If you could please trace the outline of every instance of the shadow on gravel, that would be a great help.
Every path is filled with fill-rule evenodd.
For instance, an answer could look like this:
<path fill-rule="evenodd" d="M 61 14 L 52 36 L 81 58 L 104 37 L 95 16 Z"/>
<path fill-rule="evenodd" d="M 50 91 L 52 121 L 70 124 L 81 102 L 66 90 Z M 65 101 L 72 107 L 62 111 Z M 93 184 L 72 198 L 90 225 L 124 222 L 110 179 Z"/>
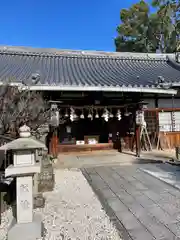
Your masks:
<path fill-rule="evenodd" d="M 107 202 L 106 200 L 98 189 L 92 184 L 92 180 L 85 168 L 82 168 L 81 171 L 84 176 L 91 187 L 92 189 L 95 193 L 102 205 L 102 209 L 105 210 L 106 214 L 108 215 L 110 220 L 116 228 L 118 231 L 121 239 L 122 238 L 124 240 L 132 240 L 132 239 L 129 234 L 125 227 L 123 225 L 116 216 L 114 212 Z"/>
<path fill-rule="evenodd" d="M 140 158 L 137 158 L 134 163 L 141 164 L 149 164 L 147 163 L 153 164 L 157 164 L 164 163 L 163 160 L 157 159 L 143 158 L 144 157 Z"/>

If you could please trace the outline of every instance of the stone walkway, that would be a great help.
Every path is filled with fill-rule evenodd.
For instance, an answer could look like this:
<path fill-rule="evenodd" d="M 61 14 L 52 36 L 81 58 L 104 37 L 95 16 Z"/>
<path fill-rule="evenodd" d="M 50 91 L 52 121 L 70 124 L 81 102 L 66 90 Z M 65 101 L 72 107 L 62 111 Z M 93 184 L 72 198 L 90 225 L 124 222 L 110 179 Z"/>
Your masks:
<path fill-rule="evenodd" d="M 144 168 L 141 169 L 146 173 L 147 173 L 156 178 L 161 180 L 162 181 L 171 185 L 180 190 L 180 166 L 173 165 L 167 164 L 157 164 L 153 165 L 147 166 Z"/>
<path fill-rule="evenodd" d="M 59 154 L 55 166 L 55 168 L 79 168 L 86 167 L 103 166 L 122 165 L 131 165 L 136 159 L 135 155 L 132 155 L 120 153 L 114 150 L 110 150 L 112 151 L 103 151 L 91 152 L 68 154 Z"/>
<path fill-rule="evenodd" d="M 135 153 L 129 152 L 129 151 L 121 153 L 117 152 L 117 150 L 109 150 L 107 151 L 103 150 L 105 151 L 100 151 L 76 153 L 59 154 L 55 164 L 54 163 L 54 167 L 58 169 L 59 168 L 86 168 L 90 167 L 109 166 L 122 166 L 135 164 L 161 162 L 165 162 L 175 157 L 175 152 L 174 150 L 164 151 L 160 151 L 154 150 L 150 152 L 142 152 L 140 158 L 136 158 Z"/>
<path fill-rule="evenodd" d="M 115 167 L 104 167 L 88 168 L 83 170 L 84 174 L 101 200 L 109 215 L 113 218 L 115 218 L 116 227 L 123 233 L 123 240 L 129 239 L 148 240 L 156 239 L 161 240 L 174 240 L 180 239 L 180 191 L 165 183 L 142 171 L 144 169 L 150 169 L 151 165 L 138 165 Z"/>
<path fill-rule="evenodd" d="M 46 201 L 44 209 L 36 209 L 35 212 L 42 214 L 44 224 L 46 229 L 45 234 L 44 240 L 122 240 L 118 232 L 110 221 L 108 216 L 102 208 L 102 206 L 100 202 L 84 177 L 80 170 L 55 170 L 55 187 L 53 192 L 48 192 L 44 194 Z M 12 219 L 11 209 L 3 214 L 2 219 L 2 223 L 0 226 L 0 240 L 5 240 L 8 226 L 9 226 Z"/>

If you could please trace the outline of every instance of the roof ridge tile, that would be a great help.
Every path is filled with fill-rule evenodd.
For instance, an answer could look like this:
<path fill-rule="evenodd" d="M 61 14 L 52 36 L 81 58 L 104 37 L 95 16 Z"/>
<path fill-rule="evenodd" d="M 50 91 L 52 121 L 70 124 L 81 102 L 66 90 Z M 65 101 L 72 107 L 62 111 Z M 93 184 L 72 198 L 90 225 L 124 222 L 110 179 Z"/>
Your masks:
<path fill-rule="evenodd" d="M 75 58 L 102 59 L 109 59 L 118 60 L 118 59 L 122 60 L 126 60 L 145 61 L 162 61 L 166 62 L 167 60 L 167 56 L 161 57 L 157 55 L 155 56 L 157 57 L 149 57 L 149 55 L 140 55 L 133 55 L 129 56 L 123 55 L 101 55 L 89 55 L 88 52 L 85 56 L 85 54 L 74 54 L 66 52 L 61 53 L 59 54 L 55 53 L 43 52 L 26 52 L 20 51 L 4 50 L 0 49 L 0 54 L 13 55 L 19 55 L 30 56 L 49 57 L 56 57 Z"/>

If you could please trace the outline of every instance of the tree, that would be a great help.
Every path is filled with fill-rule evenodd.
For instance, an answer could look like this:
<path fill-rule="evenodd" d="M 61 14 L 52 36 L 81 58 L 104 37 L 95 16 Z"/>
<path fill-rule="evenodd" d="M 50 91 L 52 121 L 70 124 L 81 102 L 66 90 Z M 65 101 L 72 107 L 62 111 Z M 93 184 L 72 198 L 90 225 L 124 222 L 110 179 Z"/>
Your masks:
<path fill-rule="evenodd" d="M 118 36 L 115 40 L 116 50 L 119 51 L 141 52 L 154 51 L 150 48 L 152 48 L 151 43 L 148 36 L 149 34 L 149 22 L 150 24 L 149 14 L 150 12 L 148 4 L 143 1 L 139 1 L 141 2 L 134 4 L 128 9 L 122 9 L 120 13 L 120 18 L 122 23 L 117 27 Z"/>
<path fill-rule="evenodd" d="M 159 40 L 162 52 L 173 52 L 178 51 L 178 50 L 180 46 L 180 0 L 152 0 L 152 6 L 157 8 L 157 15 L 159 19 L 159 24 L 161 31 L 160 30 Z"/>
<path fill-rule="evenodd" d="M 41 93 L 30 91 L 28 87 L 25 90 L 18 86 L 14 86 L 10 84 L 0 85 L 0 135 L 9 135 L 13 137 L 17 137 L 20 124 L 25 123 L 30 127 L 35 136 L 37 136 L 39 130 L 44 124 L 48 123 L 50 114 L 50 109 L 49 105 L 43 98 Z"/>
<path fill-rule="evenodd" d="M 152 5 L 157 10 L 153 13 L 151 13 L 149 4 L 142 0 L 137 3 L 132 5 L 129 9 L 122 9 L 120 13 L 121 24 L 117 28 L 118 35 L 115 41 L 116 49 L 117 51 L 144 52 L 156 52 L 157 50 L 161 52 L 172 52 L 176 51 L 178 44 L 180 34 L 179 29 L 179 1 L 172 0 L 173 3 L 170 4 L 171 1 L 161 0 L 153 0 Z"/>

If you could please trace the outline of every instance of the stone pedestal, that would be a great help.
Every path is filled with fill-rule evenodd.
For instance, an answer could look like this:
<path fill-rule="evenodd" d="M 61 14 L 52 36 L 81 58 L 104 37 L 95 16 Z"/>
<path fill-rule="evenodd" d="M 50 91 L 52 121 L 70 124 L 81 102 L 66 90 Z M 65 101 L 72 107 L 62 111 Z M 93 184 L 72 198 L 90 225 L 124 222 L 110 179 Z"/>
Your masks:
<path fill-rule="evenodd" d="M 17 203 L 17 223 L 28 223 L 33 221 L 33 181 L 32 176 L 25 176 L 21 177 L 17 177 L 16 181 L 16 185 Z"/>
<path fill-rule="evenodd" d="M 43 227 L 40 216 L 36 215 L 33 214 L 33 176 L 31 175 L 29 176 L 18 176 L 16 179 L 16 190 L 17 194 L 16 213 L 16 218 L 14 218 L 8 232 L 8 240 L 36 240 L 42 237 Z"/>
<path fill-rule="evenodd" d="M 41 238 L 43 234 L 43 225 L 41 221 L 41 217 L 38 215 L 34 215 L 33 217 L 33 221 L 28 223 L 17 223 L 15 217 L 13 220 L 9 229 L 8 234 L 8 240 L 34 240 L 41 239 Z"/>

